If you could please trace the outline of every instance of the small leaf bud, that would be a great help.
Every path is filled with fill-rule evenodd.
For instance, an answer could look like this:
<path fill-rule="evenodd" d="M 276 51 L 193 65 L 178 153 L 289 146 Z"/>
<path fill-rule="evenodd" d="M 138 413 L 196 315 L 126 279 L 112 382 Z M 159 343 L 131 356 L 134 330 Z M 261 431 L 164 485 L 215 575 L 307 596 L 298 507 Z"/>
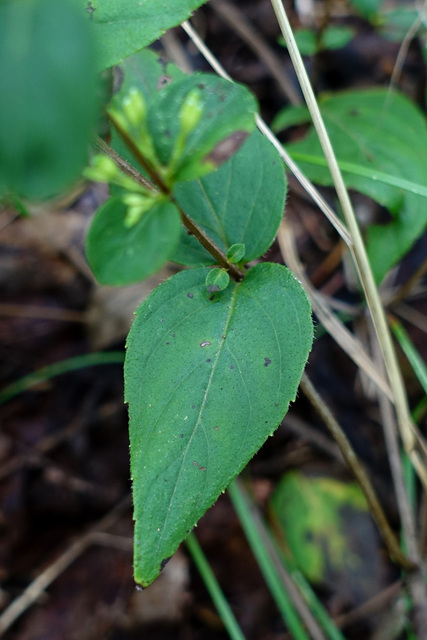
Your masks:
<path fill-rule="evenodd" d="M 96 155 L 92 160 L 92 164 L 84 170 L 84 175 L 87 179 L 99 182 L 110 182 L 117 178 L 120 172 L 114 161 L 108 155 Z"/>
<path fill-rule="evenodd" d="M 123 111 L 130 124 L 136 127 L 140 125 L 144 121 L 146 112 L 146 103 L 143 95 L 136 87 L 132 87 L 122 102 Z"/>
<path fill-rule="evenodd" d="M 197 126 L 201 118 L 203 111 L 203 104 L 201 91 L 197 88 L 194 88 L 188 93 L 183 102 L 179 113 L 180 129 L 180 133 L 185 137 L 189 135 Z"/>
<path fill-rule="evenodd" d="M 128 207 L 124 222 L 125 228 L 130 228 L 136 225 L 140 220 L 143 214 L 150 210 L 156 201 L 156 198 L 149 197 L 135 193 L 127 193 L 122 198 L 123 203 Z"/>
<path fill-rule="evenodd" d="M 225 290 L 230 282 L 230 277 L 228 273 L 225 269 L 221 268 L 212 268 L 209 272 L 206 278 L 206 285 L 208 293 L 213 293 Z"/>
<path fill-rule="evenodd" d="M 227 252 L 227 260 L 232 263 L 237 264 L 243 260 L 245 253 L 246 249 L 244 243 L 237 243 L 230 246 Z"/>

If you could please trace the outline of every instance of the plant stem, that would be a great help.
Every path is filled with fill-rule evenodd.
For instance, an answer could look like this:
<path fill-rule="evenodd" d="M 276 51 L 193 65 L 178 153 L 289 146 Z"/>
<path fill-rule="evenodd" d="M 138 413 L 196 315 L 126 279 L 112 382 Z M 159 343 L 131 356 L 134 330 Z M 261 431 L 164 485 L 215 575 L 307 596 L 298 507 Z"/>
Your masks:
<path fill-rule="evenodd" d="M 401 435 L 405 449 L 410 457 L 423 483 L 427 486 L 427 471 L 416 449 L 416 438 L 412 421 L 410 415 L 404 386 L 383 308 L 373 276 L 362 237 L 346 187 L 344 182 L 325 126 L 301 56 L 298 49 L 287 15 L 281 0 L 271 0 L 272 5 L 285 40 L 321 145 L 326 158 L 336 191 L 353 243 L 351 250 L 359 277 L 373 321 L 390 382 Z"/>
<path fill-rule="evenodd" d="M 226 257 L 223 253 L 209 237 L 194 222 L 182 209 L 176 202 L 174 198 L 171 195 L 171 199 L 175 204 L 179 210 L 182 222 L 188 232 L 192 234 L 207 251 L 213 256 L 220 266 L 227 270 L 230 276 L 237 282 L 241 281 L 244 277 L 244 275 L 236 265 L 228 262 Z"/>
<path fill-rule="evenodd" d="M 133 140 L 114 118 L 110 113 L 109 118 L 122 139 L 140 165 L 146 170 L 154 184 L 154 185 L 148 181 L 133 167 L 128 163 L 110 147 L 104 143 L 103 148 L 103 152 L 108 154 L 114 161 L 120 160 L 120 168 L 134 179 L 135 172 L 139 177 L 139 182 L 146 186 L 146 181 L 150 186 L 151 190 L 155 189 L 155 186 L 173 202 L 178 209 L 180 213 L 182 223 L 189 233 L 195 237 L 198 241 L 215 259 L 220 266 L 227 270 L 231 278 L 239 283 L 244 277 L 244 273 L 235 265 L 227 260 L 226 256 L 221 250 L 187 214 L 182 209 L 176 201 L 172 194 L 171 190 L 160 175 L 151 166 L 146 160 L 138 147 Z"/>
<path fill-rule="evenodd" d="M 120 170 L 149 191 L 157 192 L 157 190 L 153 184 L 143 176 L 129 163 L 99 136 L 96 136 L 93 140 L 92 145 L 97 151 L 109 156 L 117 165 L 120 169 Z"/>
<path fill-rule="evenodd" d="M 246 640 L 228 603 L 208 562 L 200 546 L 194 533 L 190 533 L 186 539 L 186 545 L 196 565 L 223 622 L 231 639 L 234 640 Z"/>
<path fill-rule="evenodd" d="M 318 393 L 306 374 L 304 374 L 301 383 L 302 389 L 313 406 L 322 418 L 338 446 L 345 460 L 352 471 L 360 486 L 364 494 L 382 537 L 387 547 L 391 557 L 398 564 L 406 571 L 413 571 L 417 566 L 408 558 L 403 553 L 382 509 L 372 485 L 367 474 L 345 434 L 328 407 Z"/>

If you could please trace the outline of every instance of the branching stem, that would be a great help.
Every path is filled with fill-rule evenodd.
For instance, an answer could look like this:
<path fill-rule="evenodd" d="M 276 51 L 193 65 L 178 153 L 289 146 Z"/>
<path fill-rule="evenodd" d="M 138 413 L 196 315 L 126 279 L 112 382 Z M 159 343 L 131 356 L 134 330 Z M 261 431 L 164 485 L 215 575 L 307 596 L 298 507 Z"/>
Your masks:
<path fill-rule="evenodd" d="M 152 181 L 152 183 L 143 176 L 130 164 L 101 139 L 98 137 L 94 143 L 95 148 L 110 156 L 120 168 L 125 173 L 137 182 L 146 188 L 152 191 L 159 191 L 167 196 L 175 205 L 178 209 L 181 217 L 182 224 L 215 259 L 220 266 L 227 270 L 231 278 L 239 283 L 244 277 L 244 273 L 235 265 L 227 260 L 226 256 L 221 250 L 205 233 L 183 210 L 174 198 L 170 189 L 163 179 L 151 166 L 146 160 L 140 150 L 131 137 L 110 114 L 110 118 L 114 126 L 122 139 L 140 165 L 146 170 Z"/>

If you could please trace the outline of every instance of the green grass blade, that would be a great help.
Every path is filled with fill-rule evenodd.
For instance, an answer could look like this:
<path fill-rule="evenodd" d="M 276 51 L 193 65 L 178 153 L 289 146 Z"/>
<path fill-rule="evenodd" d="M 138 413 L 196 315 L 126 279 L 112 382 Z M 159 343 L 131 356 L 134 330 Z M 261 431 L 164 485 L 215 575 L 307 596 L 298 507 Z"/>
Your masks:
<path fill-rule="evenodd" d="M 393 318 L 390 323 L 391 324 L 391 328 L 398 342 L 412 367 L 425 393 L 427 394 L 427 367 L 403 326 L 397 319 Z"/>
<path fill-rule="evenodd" d="M 295 583 L 298 587 L 301 593 L 315 618 L 316 618 L 324 630 L 330 640 L 345 640 L 345 638 L 339 629 L 338 629 L 326 610 L 318 599 L 310 584 L 299 570 L 290 566 L 282 554 L 280 554 L 285 565 Z"/>
<path fill-rule="evenodd" d="M 338 165 L 341 171 L 370 179 L 376 182 L 380 182 L 427 198 L 427 187 L 402 178 L 379 171 L 374 168 L 370 168 L 344 161 L 338 161 Z M 292 157 L 295 161 L 304 162 L 323 167 L 327 167 L 327 161 L 322 157 L 296 152 L 291 152 Z"/>
<path fill-rule="evenodd" d="M 426 414 L 427 412 L 427 395 L 422 398 L 422 399 L 417 405 L 415 408 L 412 413 L 413 419 L 416 424 L 419 424 L 420 422 Z"/>
<path fill-rule="evenodd" d="M 194 534 L 190 533 L 186 539 L 186 545 L 195 563 L 206 586 L 231 639 L 234 640 L 246 640 L 225 597 L 207 560 Z"/>
<path fill-rule="evenodd" d="M 117 351 L 90 353 L 73 357 L 44 367 L 30 374 L 23 377 L 0 390 L 0 405 L 4 404 L 21 393 L 28 390 L 38 384 L 46 381 L 60 375 L 86 367 L 109 364 L 122 364 L 124 361 L 125 352 Z"/>
<path fill-rule="evenodd" d="M 235 481 L 231 483 L 228 489 L 229 494 L 256 559 L 267 583 L 271 593 L 279 609 L 283 619 L 289 630 L 294 640 L 309 640 L 307 633 L 282 582 L 273 562 L 257 529 L 254 525 L 250 509 L 243 495 Z"/>

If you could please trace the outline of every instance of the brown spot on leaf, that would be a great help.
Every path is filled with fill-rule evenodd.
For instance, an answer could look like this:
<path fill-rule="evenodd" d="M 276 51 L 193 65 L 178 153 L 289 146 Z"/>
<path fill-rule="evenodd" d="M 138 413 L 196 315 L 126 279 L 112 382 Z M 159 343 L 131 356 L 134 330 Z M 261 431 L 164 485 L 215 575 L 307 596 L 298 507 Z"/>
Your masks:
<path fill-rule="evenodd" d="M 249 134 L 245 131 L 236 131 L 225 139 L 221 140 L 207 156 L 205 156 L 204 161 L 212 163 L 216 166 L 220 166 L 222 164 L 237 152 Z"/>
<path fill-rule="evenodd" d="M 160 77 L 157 84 L 157 89 L 160 90 L 164 87 L 170 84 L 171 80 L 172 80 L 171 76 L 169 76 L 165 74 L 165 75 L 160 76 Z"/>
<path fill-rule="evenodd" d="M 113 94 L 117 94 L 120 90 L 124 80 L 124 73 L 121 67 L 117 66 L 115 66 L 112 70 L 112 72 Z"/>
<path fill-rule="evenodd" d="M 202 466 L 199 466 L 199 470 L 204 471 L 206 471 L 206 467 Z"/>
<path fill-rule="evenodd" d="M 94 8 L 91 1 L 87 2 L 87 3 L 85 11 L 90 15 L 90 19 L 93 20 L 93 14 L 96 10 L 95 6 Z"/>
<path fill-rule="evenodd" d="M 210 294 L 221 291 L 220 287 L 216 284 L 212 284 L 207 287 L 207 292 Z M 210 299 L 212 299 L 211 297 Z"/>

